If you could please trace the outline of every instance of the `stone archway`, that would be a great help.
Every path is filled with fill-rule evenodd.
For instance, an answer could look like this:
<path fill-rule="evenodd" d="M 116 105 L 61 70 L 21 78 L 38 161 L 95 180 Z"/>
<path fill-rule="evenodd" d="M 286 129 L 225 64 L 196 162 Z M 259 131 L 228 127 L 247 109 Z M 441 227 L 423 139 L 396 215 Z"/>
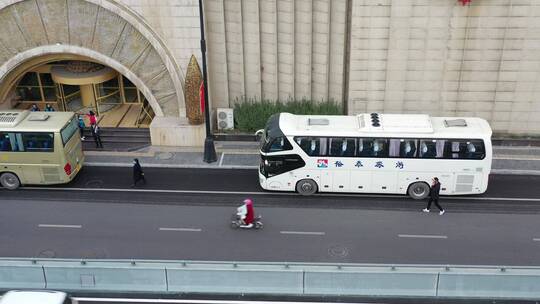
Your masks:
<path fill-rule="evenodd" d="M 106 0 L 0 0 L 0 75 L 0 84 L 4 83 L 17 68 L 33 58 L 61 54 L 84 56 L 117 70 L 138 86 L 149 101 L 157 116 L 179 117 L 183 113 L 184 103 L 182 73 L 174 58 L 163 42 L 139 16 L 117 2 Z M 5 98 L 1 93 L 0 98 Z"/>

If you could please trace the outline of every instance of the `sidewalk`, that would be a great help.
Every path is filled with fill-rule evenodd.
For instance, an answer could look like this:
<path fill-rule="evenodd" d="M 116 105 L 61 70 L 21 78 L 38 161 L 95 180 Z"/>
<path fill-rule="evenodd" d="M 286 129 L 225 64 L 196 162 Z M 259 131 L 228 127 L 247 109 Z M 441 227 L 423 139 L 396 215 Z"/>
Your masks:
<path fill-rule="evenodd" d="M 218 168 L 228 169 L 232 168 L 243 169 L 257 169 L 259 164 L 258 143 L 254 142 L 224 141 L 216 141 L 215 144 L 217 157 L 217 161 L 213 163 L 204 163 L 203 158 L 203 148 L 164 147 L 154 146 L 148 147 L 132 152 L 86 151 L 85 166 L 106 166 L 131 167 L 133 158 L 138 158 L 144 167 L 181 168 Z M 494 155 L 492 169 L 492 174 L 507 174 L 540 175 L 540 147 L 530 146 L 494 146 L 493 151 Z"/>

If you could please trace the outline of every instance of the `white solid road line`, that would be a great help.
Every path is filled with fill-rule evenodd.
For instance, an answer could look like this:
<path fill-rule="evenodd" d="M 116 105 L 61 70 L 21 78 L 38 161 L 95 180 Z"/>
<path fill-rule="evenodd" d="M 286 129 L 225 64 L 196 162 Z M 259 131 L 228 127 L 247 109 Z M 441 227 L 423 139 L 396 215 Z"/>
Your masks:
<path fill-rule="evenodd" d="M 540 242 L 540 238 L 533 238 L 533 241 Z"/>
<path fill-rule="evenodd" d="M 222 152 L 218 166 L 221 167 L 224 159 L 225 154 L 226 153 Z"/>
<path fill-rule="evenodd" d="M 292 192 L 288 192 L 244 191 L 227 191 L 205 190 L 169 190 L 147 189 L 120 188 L 116 189 L 112 188 L 71 188 L 49 187 L 22 187 L 19 189 L 34 190 L 46 190 L 69 191 L 105 192 L 129 192 L 152 193 L 170 193 L 193 194 L 222 194 L 245 195 L 287 196 L 298 196 L 299 194 Z M 444 196 L 443 200 L 459 200 L 492 201 L 511 201 L 534 202 L 540 202 L 540 198 L 523 198 L 501 197 L 490 197 L 468 196 Z M 321 193 L 318 193 L 312 197 L 343 197 L 366 198 L 397 198 L 410 200 L 410 197 L 403 195 L 397 195 L 359 194 L 322 193 Z"/>
<path fill-rule="evenodd" d="M 269 301 L 225 300 L 208 300 L 186 299 L 139 299 L 105 298 L 96 298 L 78 297 L 74 297 L 75 303 L 92 302 L 126 303 L 152 303 L 175 304 L 321 304 L 326 302 L 296 302 L 292 301 L 288 302 L 282 301 Z M 339 302 L 339 304 L 369 304 L 367 303 L 361 303 L 357 302 L 355 303 Z M 385 304 L 382 302 L 377 302 L 377 304 Z"/>
<path fill-rule="evenodd" d="M 81 229 L 82 227 L 82 225 L 67 225 L 49 224 L 39 224 L 38 227 L 43 228 L 70 228 Z"/>
<path fill-rule="evenodd" d="M 442 235 L 421 235 L 403 234 L 398 234 L 398 237 L 403 238 L 421 238 L 438 239 L 446 239 L 449 237 Z"/>
<path fill-rule="evenodd" d="M 181 228 L 165 227 L 161 227 L 160 226 L 159 231 L 174 231 L 191 232 L 200 232 L 203 230 L 199 228 Z"/>
<path fill-rule="evenodd" d="M 325 232 L 318 232 L 300 231 L 280 231 L 281 234 L 296 235 L 325 235 Z"/>

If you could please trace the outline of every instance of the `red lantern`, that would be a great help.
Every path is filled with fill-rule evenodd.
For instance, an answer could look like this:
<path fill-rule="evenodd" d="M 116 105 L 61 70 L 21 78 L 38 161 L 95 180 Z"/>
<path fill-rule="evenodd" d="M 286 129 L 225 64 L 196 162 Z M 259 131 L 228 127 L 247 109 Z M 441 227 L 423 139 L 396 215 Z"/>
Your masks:
<path fill-rule="evenodd" d="M 458 0 L 462 5 L 463 6 L 470 4 L 472 0 Z"/>

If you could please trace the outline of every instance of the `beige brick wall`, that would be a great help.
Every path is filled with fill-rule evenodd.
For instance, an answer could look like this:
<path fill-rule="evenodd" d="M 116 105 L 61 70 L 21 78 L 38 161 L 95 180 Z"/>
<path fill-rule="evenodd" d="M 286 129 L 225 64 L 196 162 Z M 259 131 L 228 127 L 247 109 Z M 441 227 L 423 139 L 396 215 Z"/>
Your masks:
<path fill-rule="evenodd" d="M 485 118 L 490 121 L 495 132 L 540 134 L 540 80 L 540 1 L 473 0 L 471 5 L 463 7 L 457 1 L 435 0 L 353 0 L 352 15 L 349 94 L 348 107 L 350 114 L 371 111 L 394 112 L 421 112 L 436 115 L 472 115 Z"/>
<path fill-rule="evenodd" d="M 343 87 L 346 26 L 346 0 L 208 0 L 205 5 L 213 10 L 220 6 L 224 7 L 224 14 L 207 15 L 207 22 L 215 22 L 221 25 L 207 28 L 210 62 L 212 63 L 210 77 L 214 77 L 211 89 L 213 103 L 222 106 L 233 106 L 234 101 L 242 97 L 273 100 L 280 99 L 285 101 L 291 98 L 300 99 L 306 98 L 317 101 L 332 99 L 343 103 Z M 216 84 L 215 70 L 227 70 L 227 80 L 220 78 Z M 223 80 L 229 85 L 222 85 Z"/>
<path fill-rule="evenodd" d="M 199 62 L 201 65 L 200 38 L 199 11 L 198 0 L 116 0 L 133 10 L 142 16 L 146 21 L 162 38 L 173 53 L 178 64 L 185 73 L 190 58 L 192 54 L 196 55 Z"/>

